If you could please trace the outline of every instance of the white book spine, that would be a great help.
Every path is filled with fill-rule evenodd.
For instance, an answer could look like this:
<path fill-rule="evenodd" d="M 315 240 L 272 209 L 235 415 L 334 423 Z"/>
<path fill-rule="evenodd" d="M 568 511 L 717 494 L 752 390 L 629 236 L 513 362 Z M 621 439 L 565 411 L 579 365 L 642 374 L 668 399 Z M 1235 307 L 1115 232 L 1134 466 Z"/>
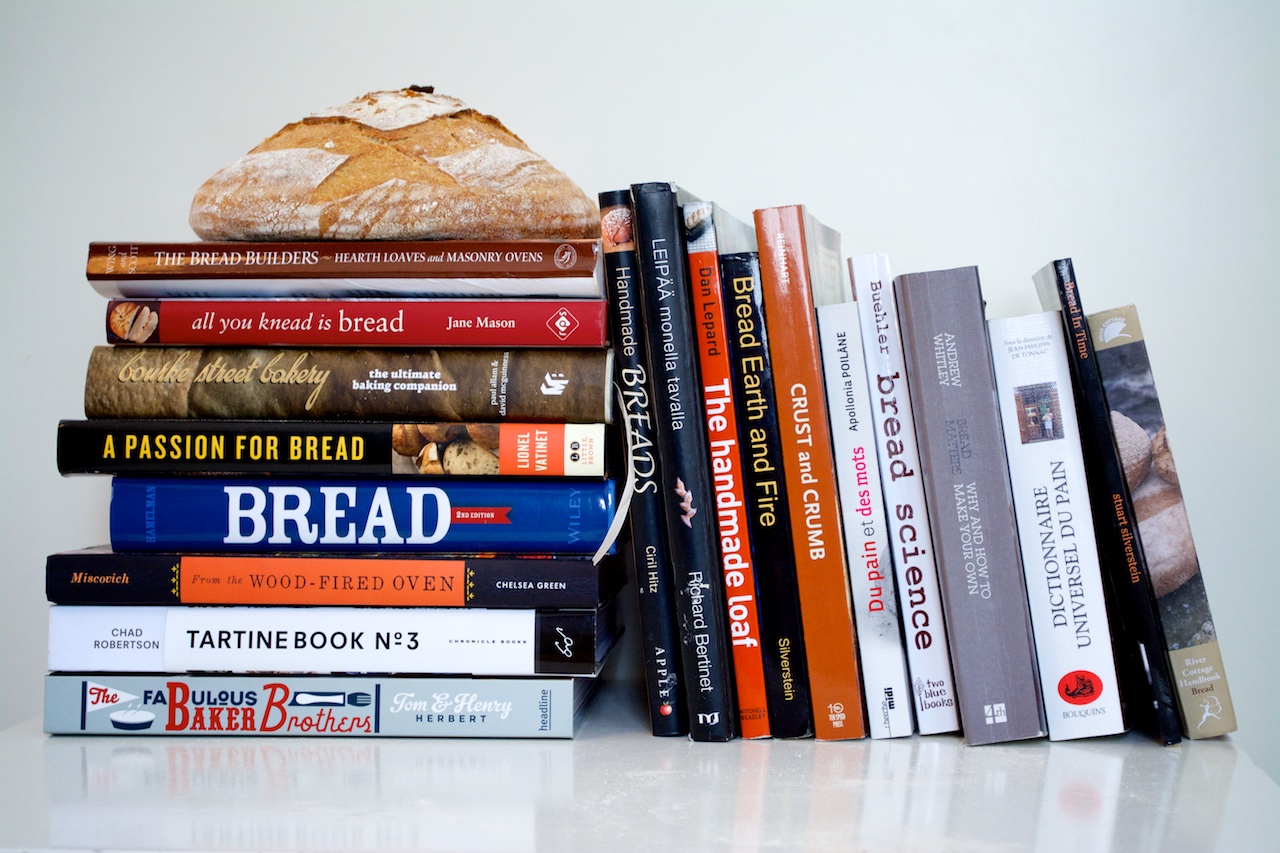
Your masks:
<path fill-rule="evenodd" d="M 1114 734 L 1124 731 L 1123 714 L 1090 501 L 1086 481 L 1079 426 L 1061 318 L 1057 311 L 990 320 L 988 326 L 1017 523 L 1050 737 L 1053 741 Z"/>
<path fill-rule="evenodd" d="M 887 527 L 873 427 L 870 414 L 871 404 L 856 303 L 847 302 L 818 306 L 817 314 L 829 416 L 845 542 L 846 554 L 858 639 L 869 733 L 872 738 L 902 737 L 913 733 L 912 695 L 887 532 Z"/>
<path fill-rule="evenodd" d="M 914 426 L 915 419 L 907 387 L 901 336 L 888 256 L 879 254 L 851 258 L 849 262 L 862 334 L 876 444 L 889 529 L 889 547 L 897 582 L 905 641 L 912 681 L 917 727 L 921 734 L 934 734 L 959 730 L 958 708 L 930 525 L 927 513 Z"/>
<path fill-rule="evenodd" d="M 535 611 L 526 609 L 436 608 L 101 606 L 54 605 L 49 611 L 49 669 L 55 671 L 147 672 L 245 672 L 274 671 L 284 673 L 378 672 L 514 675 L 535 674 Z"/>

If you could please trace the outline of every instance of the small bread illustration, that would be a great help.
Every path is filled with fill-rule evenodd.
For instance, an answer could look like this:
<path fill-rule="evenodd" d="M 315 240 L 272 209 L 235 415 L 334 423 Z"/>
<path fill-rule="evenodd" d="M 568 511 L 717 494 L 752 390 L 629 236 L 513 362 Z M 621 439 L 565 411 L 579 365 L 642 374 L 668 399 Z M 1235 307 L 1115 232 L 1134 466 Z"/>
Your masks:
<path fill-rule="evenodd" d="M 1163 425 L 1154 438 L 1151 445 L 1152 455 L 1152 465 L 1157 474 L 1164 480 L 1173 485 L 1179 485 L 1179 480 L 1172 453 L 1169 446 L 1166 429 Z"/>
<path fill-rule="evenodd" d="M 109 313 L 108 322 L 111 333 L 122 340 L 127 338 L 140 306 L 136 302 L 127 301 L 113 305 Z"/>
<path fill-rule="evenodd" d="M 451 443 L 444 448 L 443 465 L 445 474 L 468 476 L 498 474 L 500 469 L 499 460 L 496 455 L 470 439 L 461 439 Z"/>
<path fill-rule="evenodd" d="M 125 337 L 131 343 L 145 343 L 158 327 L 159 313 L 146 306 L 141 306 L 138 310 Z"/>
<path fill-rule="evenodd" d="M 425 441 L 437 443 L 443 445 L 448 443 L 465 434 L 465 426 L 460 424 L 442 423 L 430 423 L 428 424 L 419 424 L 418 429 Z"/>
<path fill-rule="evenodd" d="M 395 424 L 392 428 L 392 447 L 395 452 L 403 456 L 416 457 L 426 442 L 416 425 L 410 424 Z"/>
<path fill-rule="evenodd" d="M 420 473 L 426 475 L 440 475 L 446 473 L 440 455 L 439 446 L 435 443 L 426 443 L 415 458 L 415 462 Z"/>
<path fill-rule="evenodd" d="M 481 446 L 488 450 L 496 452 L 499 448 L 500 442 L 500 426 L 496 424 L 480 424 L 474 423 L 467 425 L 466 430 L 471 439 Z"/>
<path fill-rule="evenodd" d="M 1126 481 L 1131 489 L 1137 488 L 1145 478 L 1151 466 L 1151 441 L 1142 427 L 1124 414 L 1113 410 L 1110 414 L 1113 432 L 1123 467 Z"/>

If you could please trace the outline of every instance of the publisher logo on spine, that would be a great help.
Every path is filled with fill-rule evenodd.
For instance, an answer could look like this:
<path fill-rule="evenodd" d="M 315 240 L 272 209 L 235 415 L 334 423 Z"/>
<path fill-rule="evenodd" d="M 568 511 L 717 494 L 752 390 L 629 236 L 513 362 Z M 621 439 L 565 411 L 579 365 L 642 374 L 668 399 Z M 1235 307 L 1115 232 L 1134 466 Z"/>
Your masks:
<path fill-rule="evenodd" d="M 569 380 L 563 373 L 555 373 L 549 372 L 544 375 L 544 380 L 540 388 L 541 393 L 546 396 L 559 396 L 564 394 L 568 386 Z"/>
<path fill-rule="evenodd" d="M 566 340 L 580 325 L 575 316 L 562 306 L 547 321 L 548 328 L 562 341 Z"/>
<path fill-rule="evenodd" d="M 1084 670 L 1078 670 L 1069 673 L 1062 677 L 1058 684 L 1058 694 L 1063 701 L 1075 705 L 1086 705 L 1094 702 L 1101 696 L 1103 688 L 1102 680 L 1094 673 Z"/>
<path fill-rule="evenodd" d="M 577 251 L 571 244 L 561 244 L 555 250 L 553 256 L 553 260 L 556 266 L 561 269 L 569 269 L 573 267 L 577 260 Z"/>

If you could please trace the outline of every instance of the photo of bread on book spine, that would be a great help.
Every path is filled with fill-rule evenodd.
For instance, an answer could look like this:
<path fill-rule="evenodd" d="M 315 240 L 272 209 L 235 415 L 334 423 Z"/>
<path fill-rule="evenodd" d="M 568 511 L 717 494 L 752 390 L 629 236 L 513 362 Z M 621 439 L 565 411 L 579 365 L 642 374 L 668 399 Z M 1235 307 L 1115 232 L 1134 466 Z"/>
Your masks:
<path fill-rule="evenodd" d="M 475 476 L 498 474 L 500 469 L 498 453 L 498 424 L 394 424 L 392 432 L 392 446 L 395 453 L 392 463 L 395 473 L 416 473 L 426 475 Z"/>
<path fill-rule="evenodd" d="M 158 307 L 151 304 L 125 301 L 111 304 L 108 312 L 107 323 L 109 339 L 112 343 L 142 343 L 150 339 L 158 327 L 160 317 Z"/>

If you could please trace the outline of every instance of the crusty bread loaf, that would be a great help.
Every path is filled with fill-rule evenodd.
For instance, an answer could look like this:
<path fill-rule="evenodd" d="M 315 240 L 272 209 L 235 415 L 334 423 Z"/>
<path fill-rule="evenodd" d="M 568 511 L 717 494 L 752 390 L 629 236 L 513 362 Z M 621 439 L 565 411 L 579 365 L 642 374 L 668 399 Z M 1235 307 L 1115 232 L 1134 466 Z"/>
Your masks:
<path fill-rule="evenodd" d="M 347 104 L 322 111 L 289 125 L 207 180 L 196 193 L 190 211 L 190 225 L 201 238 L 212 240 L 372 239 L 473 239 L 590 238 L 600 236 L 599 207 L 572 181 L 531 150 L 496 119 L 472 110 L 459 100 L 415 87 L 403 90 L 370 93 Z"/>

